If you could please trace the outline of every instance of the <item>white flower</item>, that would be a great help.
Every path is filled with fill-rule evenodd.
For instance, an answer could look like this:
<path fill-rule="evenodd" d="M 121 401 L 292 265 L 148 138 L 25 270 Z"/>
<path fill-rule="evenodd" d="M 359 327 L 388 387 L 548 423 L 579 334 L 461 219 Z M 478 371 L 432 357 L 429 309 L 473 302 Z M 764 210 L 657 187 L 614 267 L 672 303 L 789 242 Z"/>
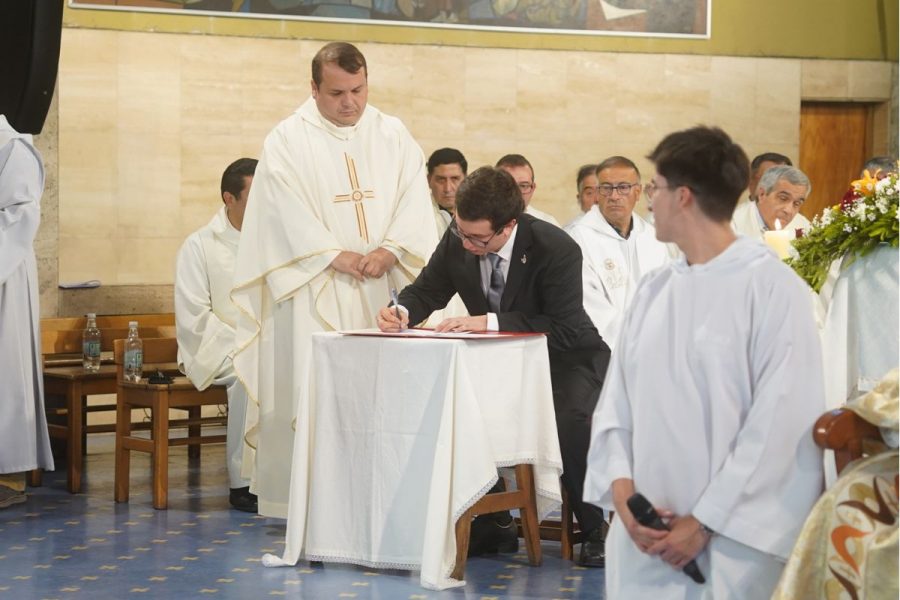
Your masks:
<path fill-rule="evenodd" d="M 851 214 L 854 219 L 865 220 L 866 216 L 867 208 L 868 208 L 865 202 L 857 202 L 851 211 Z"/>
<path fill-rule="evenodd" d="M 891 188 L 895 186 L 896 181 L 889 177 L 879 180 L 876 184 L 876 191 L 878 195 L 891 193 Z"/>
<path fill-rule="evenodd" d="M 876 219 L 877 218 L 875 213 L 873 212 L 869 212 L 867 215 L 867 219 L 871 222 L 875 221 Z"/>
<path fill-rule="evenodd" d="M 888 212 L 888 201 L 883 197 L 878 197 L 875 202 L 875 206 L 880 214 L 884 214 Z"/>
<path fill-rule="evenodd" d="M 829 225 L 833 220 L 833 211 L 830 209 L 826 209 L 822 215 L 821 222 L 821 226 L 825 227 Z"/>
<path fill-rule="evenodd" d="M 843 231 L 847 233 L 852 233 L 853 229 L 852 225 L 850 223 L 846 223 L 843 228 Z"/>

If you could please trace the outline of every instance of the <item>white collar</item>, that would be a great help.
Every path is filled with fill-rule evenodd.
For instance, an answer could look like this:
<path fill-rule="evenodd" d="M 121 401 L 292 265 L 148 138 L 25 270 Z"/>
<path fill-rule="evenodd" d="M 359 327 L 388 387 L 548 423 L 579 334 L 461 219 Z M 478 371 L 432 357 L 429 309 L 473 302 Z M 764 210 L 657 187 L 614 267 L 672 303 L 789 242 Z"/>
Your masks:
<path fill-rule="evenodd" d="M 514 227 L 507 241 L 495 254 L 496 254 L 509 263 L 511 259 L 518 226 L 518 222 Z"/>

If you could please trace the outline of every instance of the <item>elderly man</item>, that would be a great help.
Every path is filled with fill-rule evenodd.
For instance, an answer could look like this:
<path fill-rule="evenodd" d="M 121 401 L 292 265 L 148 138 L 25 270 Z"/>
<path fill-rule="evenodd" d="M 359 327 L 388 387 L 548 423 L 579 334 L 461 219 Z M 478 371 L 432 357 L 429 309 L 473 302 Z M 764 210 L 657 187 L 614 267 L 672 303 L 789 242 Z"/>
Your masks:
<path fill-rule="evenodd" d="M 742 204 L 734 212 L 732 226 L 737 233 L 762 241 L 766 231 L 781 229 L 792 231 L 807 230 L 811 222 L 798 211 L 811 190 L 811 185 L 807 176 L 795 167 L 782 165 L 769 168 L 763 175 L 756 189 L 756 201 Z"/>
<path fill-rule="evenodd" d="M 576 244 L 561 230 L 524 213 L 519 184 L 504 170 L 482 167 L 469 176 L 458 189 L 457 216 L 416 281 L 401 292 L 398 300 L 403 310 L 398 320 L 394 308 L 381 308 L 377 323 L 382 330 L 392 330 L 425 320 L 432 312 L 443 308 L 454 293 L 458 293 L 472 316 L 448 318 L 437 326 L 437 331 L 477 331 L 490 330 L 544 332 L 547 336 L 555 410 L 564 471 L 562 478 L 585 538 L 579 559 L 583 566 L 603 567 L 605 524 L 602 511 L 581 501 L 591 412 L 597 400 L 609 358 L 609 349 L 592 325 L 582 306 L 581 254 Z M 473 548 L 486 552 L 517 549 L 516 529 L 508 512 L 480 516 L 473 525 Z"/>
<path fill-rule="evenodd" d="M 520 190 L 525 209 L 525 213 L 559 227 L 559 222 L 551 215 L 536 208 L 530 203 L 537 186 L 532 165 L 524 156 L 517 154 L 509 154 L 502 157 L 495 166 L 509 173 L 516 182 Z"/>
<path fill-rule="evenodd" d="M 227 386 L 228 412 L 226 435 L 226 463 L 229 481 L 229 503 L 239 511 L 257 513 L 257 497 L 249 491 L 249 482 L 241 477 L 247 395 L 245 388 L 235 375 L 232 362 L 235 350 L 234 338 L 237 310 L 230 298 L 234 275 L 234 266 L 245 211 L 257 160 L 243 157 L 230 164 L 223 173 L 220 185 L 220 194 L 223 204 L 208 224 L 191 234 L 185 241 L 177 255 L 175 281 L 175 312 L 179 367 L 200 391 L 213 384 Z"/>
<path fill-rule="evenodd" d="M 611 348 L 615 349 L 625 312 L 630 304 L 639 280 L 646 273 L 665 264 L 669 260 L 666 246 L 657 240 L 654 227 L 633 211 L 641 195 L 640 172 L 630 159 L 620 156 L 613 156 L 602 161 L 595 169 L 598 183 L 598 203 L 570 228 L 569 233 L 581 248 L 584 257 L 583 266 L 584 307 L 603 338 Z"/>
<path fill-rule="evenodd" d="M 597 203 L 598 196 L 597 179 L 596 173 L 597 165 L 593 164 L 586 164 L 579 168 L 576 178 L 576 184 L 577 188 L 576 201 L 582 212 L 566 225 L 565 230 L 570 231 L 573 226 Z"/>
<path fill-rule="evenodd" d="M 659 240 L 676 243 L 685 256 L 645 277 L 634 296 L 593 421 L 585 500 L 616 511 L 608 542 L 610 549 L 605 580 L 607 598 L 711 599 L 716 598 L 769 599 L 805 519 L 822 489 L 821 455 L 813 441 L 810 429 L 824 409 L 822 363 L 817 332 L 809 307 L 808 288 L 796 274 L 759 243 L 735 234 L 728 223 L 749 174 L 745 152 L 720 129 L 698 127 L 667 135 L 649 156 L 658 171 L 648 186 Z M 640 492 L 668 525 L 667 531 L 651 527 L 631 513 L 631 497 Z M 707 583 L 701 584 L 681 571 L 693 560 Z"/>
<path fill-rule="evenodd" d="M 442 148 L 433 152 L 426 163 L 428 183 L 436 213 L 436 221 L 438 228 L 438 237 L 442 236 L 453 217 L 455 212 L 456 192 L 460 184 L 467 174 L 467 168 L 468 164 L 464 156 L 459 150 L 452 148 Z"/>
<path fill-rule="evenodd" d="M 308 394 L 313 332 L 371 327 L 392 288 L 401 288 L 414 279 L 438 241 L 434 224 L 434 212 L 429 198 L 423 153 L 402 123 L 367 104 L 367 67 L 364 55 L 351 44 L 336 41 L 323 46 L 312 60 L 311 97 L 291 116 L 280 123 L 266 138 L 243 224 L 235 271 L 235 287 L 231 296 L 239 308 L 234 366 L 251 399 L 247 413 L 247 444 L 254 448 L 251 490 L 258 494 L 260 515 L 287 517 L 295 408 Z"/>
<path fill-rule="evenodd" d="M 757 198 L 757 190 L 760 179 L 767 170 L 772 167 L 782 165 L 793 166 L 790 158 L 784 155 L 773 152 L 766 152 L 756 156 L 751 162 L 750 171 L 750 177 L 748 187 L 749 202 L 755 202 Z"/>

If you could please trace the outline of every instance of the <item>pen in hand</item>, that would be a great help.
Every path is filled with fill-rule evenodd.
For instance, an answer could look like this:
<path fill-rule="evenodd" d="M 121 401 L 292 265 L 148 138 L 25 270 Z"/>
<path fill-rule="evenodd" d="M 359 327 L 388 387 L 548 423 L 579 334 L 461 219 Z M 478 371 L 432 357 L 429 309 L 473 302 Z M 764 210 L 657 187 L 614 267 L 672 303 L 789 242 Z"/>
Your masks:
<path fill-rule="evenodd" d="M 398 294 L 396 288 L 391 288 L 390 293 L 392 304 L 394 305 L 395 315 L 400 322 L 401 320 L 400 312 L 399 309 L 399 303 Z"/>

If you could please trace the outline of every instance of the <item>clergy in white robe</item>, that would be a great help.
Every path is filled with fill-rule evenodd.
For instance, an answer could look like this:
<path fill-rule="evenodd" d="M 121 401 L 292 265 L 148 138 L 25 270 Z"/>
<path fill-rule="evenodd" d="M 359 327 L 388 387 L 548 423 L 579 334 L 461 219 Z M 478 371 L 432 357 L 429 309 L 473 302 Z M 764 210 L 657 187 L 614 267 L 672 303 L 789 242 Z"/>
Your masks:
<path fill-rule="evenodd" d="M 650 156 L 658 170 L 649 186 L 659 239 L 677 243 L 686 256 L 643 278 L 629 311 L 594 415 L 584 499 L 617 512 L 607 542 L 606 598 L 710 599 L 769 599 L 805 518 L 822 489 L 821 454 L 812 442 L 811 427 L 824 408 L 822 366 L 817 335 L 804 282 L 759 242 L 734 235 L 728 220 L 746 182 L 747 156 L 720 130 L 700 127 L 668 135 Z M 625 503 L 633 492 L 642 493 L 668 521 L 672 532 L 661 532 L 637 524 Z M 693 558 L 707 581 L 697 584 L 680 570 Z"/>
<path fill-rule="evenodd" d="M 206 225 L 193 233 L 185 240 L 177 255 L 175 286 L 175 312 L 179 367 L 199 390 L 203 390 L 212 385 L 226 386 L 228 401 L 228 414 L 226 436 L 226 461 L 232 506 L 251 513 L 256 501 L 242 488 L 249 488 L 249 481 L 241 475 L 247 395 L 245 388 L 235 375 L 233 364 L 235 348 L 235 329 L 238 312 L 229 295 L 233 286 L 235 261 L 246 203 L 257 163 L 256 159 L 242 158 L 229 165 L 222 177 L 221 193 L 224 204 Z"/>
<path fill-rule="evenodd" d="M 732 228 L 738 233 L 754 239 L 762 241 L 766 231 L 778 229 L 778 224 L 783 229 L 794 233 L 798 230 L 806 231 L 810 225 L 809 220 L 798 212 L 811 190 L 809 179 L 801 170 L 788 165 L 780 165 L 769 168 L 762 176 L 757 187 L 756 200 L 743 203 L 736 208 L 732 220 Z"/>
<path fill-rule="evenodd" d="M 9 123 L 4 115 L 0 114 L 0 362 L 2 374 L 0 378 L 0 508 L 24 501 L 24 472 L 37 468 L 53 470 L 54 464 L 50 448 L 45 412 L 41 370 L 40 319 L 37 267 L 33 244 L 40 222 L 40 204 L 44 183 L 44 172 L 40 155 L 33 145 L 31 135 L 18 133 Z"/>
<path fill-rule="evenodd" d="M 287 517 L 295 421 L 307 409 L 313 332 L 372 327 L 379 308 L 389 303 L 391 288 L 401 289 L 413 281 L 437 244 L 434 215 L 427 185 L 423 152 L 400 121 L 366 104 L 366 69 L 363 55 L 349 43 L 332 43 L 320 50 L 313 62 L 312 97 L 267 136 L 253 186 L 240 241 L 232 297 L 239 309 L 234 367 L 250 394 L 247 417 L 247 442 L 253 448 L 250 489 L 259 495 L 260 514 Z M 306 469 L 306 448 L 296 448 L 293 469 Z"/>
<path fill-rule="evenodd" d="M 604 160 L 597 167 L 598 202 L 589 210 L 568 231 L 581 248 L 584 257 L 583 266 L 584 307 L 606 343 L 614 350 L 626 309 L 630 304 L 639 281 L 643 275 L 667 263 L 669 258 L 666 246 L 657 240 L 654 227 L 635 213 L 634 209 L 641 194 L 640 173 L 634 163 L 625 157 L 615 156 Z M 624 186 L 620 192 L 615 186 Z"/>

